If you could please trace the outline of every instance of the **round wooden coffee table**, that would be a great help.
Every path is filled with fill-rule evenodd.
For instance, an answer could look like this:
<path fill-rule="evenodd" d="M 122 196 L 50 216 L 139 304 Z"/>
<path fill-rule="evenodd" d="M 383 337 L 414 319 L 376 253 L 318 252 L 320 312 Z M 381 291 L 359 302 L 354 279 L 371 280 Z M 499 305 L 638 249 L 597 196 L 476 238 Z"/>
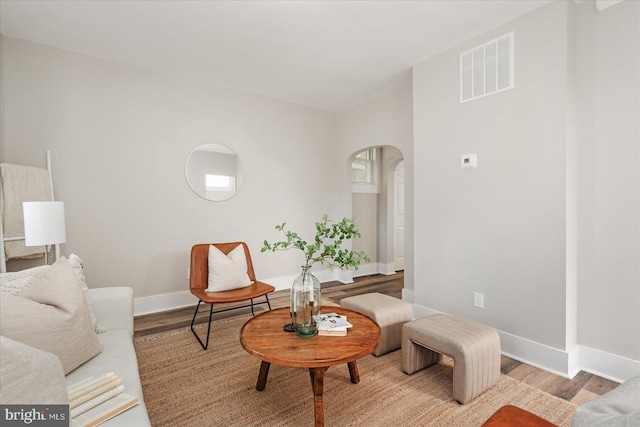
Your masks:
<path fill-rule="evenodd" d="M 286 366 L 308 368 L 310 374 L 314 396 L 315 426 L 324 426 L 323 393 L 324 373 L 331 365 L 348 364 L 351 382 L 356 384 L 360 381 L 356 360 L 370 354 L 381 341 L 381 331 L 376 322 L 366 316 L 354 311 L 337 307 L 323 307 L 322 312 L 333 312 L 347 316 L 347 320 L 353 325 L 345 336 L 316 336 L 309 338 L 302 338 L 293 333 L 284 331 L 283 326 L 290 322 L 289 308 L 282 308 L 266 312 L 249 319 L 241 329 L 240 340 L 243 347 L 247 352 L 262 361 L 256 386 L 257 391 L 261 391 L 265 389 L 270 363 Z"/>

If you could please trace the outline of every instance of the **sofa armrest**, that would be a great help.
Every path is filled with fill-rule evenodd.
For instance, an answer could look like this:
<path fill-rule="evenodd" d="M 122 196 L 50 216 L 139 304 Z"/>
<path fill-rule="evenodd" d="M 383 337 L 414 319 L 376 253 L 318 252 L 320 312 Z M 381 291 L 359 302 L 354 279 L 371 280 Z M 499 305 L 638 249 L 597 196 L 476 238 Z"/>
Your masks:
<path fill-rule="evenodd" d="M 133 336 L 134 319 L 133 314 L 133 289 L 129 287 L 106 287 L 100 288 L 89 289 L 89 295 L 96 319 L 96 329 L 99 331 L 109 331 L 119 329 L 125 329 Z"/>

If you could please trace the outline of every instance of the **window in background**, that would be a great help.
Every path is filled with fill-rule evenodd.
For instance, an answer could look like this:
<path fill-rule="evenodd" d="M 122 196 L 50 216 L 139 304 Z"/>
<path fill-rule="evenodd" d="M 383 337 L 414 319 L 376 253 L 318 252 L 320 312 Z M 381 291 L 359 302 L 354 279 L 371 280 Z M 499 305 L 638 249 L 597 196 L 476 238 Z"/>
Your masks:
<path fill-rule="evenodd" d="M 357 154 L 354 159 L 351 166 L 352 186 L 352 191 L 358 193 L 378 193 L 378 166 L 377 162 L 378 157 L 377 153 L 378 149 L 372 148 L 363 151 Z"/>

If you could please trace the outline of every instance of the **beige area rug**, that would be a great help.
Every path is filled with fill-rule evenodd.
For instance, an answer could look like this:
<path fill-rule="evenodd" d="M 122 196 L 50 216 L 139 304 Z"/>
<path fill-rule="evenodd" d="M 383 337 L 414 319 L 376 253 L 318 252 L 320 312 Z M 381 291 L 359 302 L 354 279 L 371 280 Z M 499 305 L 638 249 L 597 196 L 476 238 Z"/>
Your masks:
<path fill-rule="evenodd" d="M 145 400 L 153 427 L 184 426 L 310 426 L 314 424 L 313 397 L 308 370 L 272 365 L 265 390 L 259 393 L 255 388 L 260 362 L 242 349 L 239 340 L 239 330 L 248 317 L 213 322 L 209 350 L 203 351 L 188 328 L 135 339 Z M 512 404 L 530 411 L 560 426 L 569 426 L 576 406 L 502 374 L 497 384 L 467 405 L 462 405 L 452 400 L 452 366 L 450 360 L 410 375 L 403 374 L 400 369 L 400 350 L 380 357 L 368 356 L 358 361 L 360 384 L 350 383 L 347 366 L 333 366 L 326 372 L 324 394 L 325 426 L 479 426 L 504 404 Z M 198 325 L 197 331 L 206 334 L 206 325 Z"/>

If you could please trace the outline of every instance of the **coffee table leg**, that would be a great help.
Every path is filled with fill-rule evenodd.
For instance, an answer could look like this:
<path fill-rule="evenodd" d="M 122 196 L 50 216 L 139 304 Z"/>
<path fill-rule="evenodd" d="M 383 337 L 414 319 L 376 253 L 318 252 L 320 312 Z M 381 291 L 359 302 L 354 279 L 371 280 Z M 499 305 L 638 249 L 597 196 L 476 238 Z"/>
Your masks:
<path fill-rule="evenodd" d="M 358 368 L 355 360 L 354 362 L 349 362 L 348 365 L 351 382 L 355 384 L 359 383 L 360 380 L 359 375 Z"/>
<path fill-rule="evenodd" d="M 324 427 L 323 393 L 324 373 L 325 375 L 326 368 L 309 368 L 310 375 L 312 380 L 312 384 L 314 399 L 315 427 Z"/>
<path fill-rule="evenodd" d="M 267 378 L 270 366 L 270 363 L 263 361 L 262 361 L 256 386 L 256 390 L 261 391 L 263 391 L 266 385 Z"/>

